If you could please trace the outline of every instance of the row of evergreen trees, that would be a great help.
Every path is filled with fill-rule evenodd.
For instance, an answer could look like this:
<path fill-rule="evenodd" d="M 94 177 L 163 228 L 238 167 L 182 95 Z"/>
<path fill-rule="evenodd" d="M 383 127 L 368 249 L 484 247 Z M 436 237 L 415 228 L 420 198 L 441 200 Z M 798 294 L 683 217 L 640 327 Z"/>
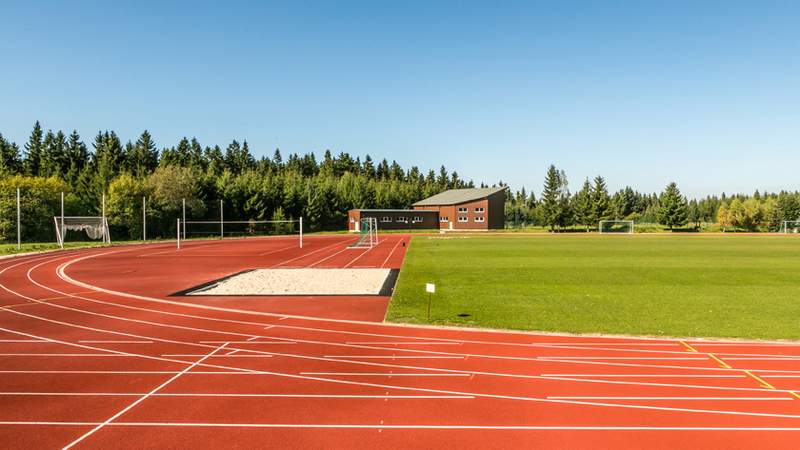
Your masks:
<path fill-rule="evenodd" d="M 757 191 L 751 196 L 739 194 L 730 197 L 725 194 L 690 200 L 683 196 L 675 183 L 670 183 L 661 194 L 644 194 L 627 187 L 612 194 L 608 191 L 604 177 L 598 175 L 592 180 L 586 179 L 578 193 L 571 193 L 565 172 L 551 165 L 546 174 L 542 193 L 539 199 L 522 189 L 514 193 L 507 190 L 506 219 L 510 226 L 545 226 L 552 230 L 573 227 L 595 229 L 601 220 L 632 220 L 641 224 L 660 224 L 670 229 L 688 227 L 697 229 L 704 223 L 715 223 L 724 228 L 754 231 L 759 230 L 777 231 L 785 220 L 800 220 L 800 192 L 761 193 Z"/>
<path fill-rule="evenodd" d="M 147 197 L 148 236 L 171 236 L 183 199 L 187 199 L 187 212 L 191 219 L 215 219 L 219 217 L 219 202 L 223 201 L 225 220 L 260 220 L 303 217 L 310 230 L 342 229 L 346 222 L 346 210 L 354 208 L 403 208 L 423 198 L 451 188 L 473 187 L 473 182 L 460 179 L 457 171 L 450 172 L 443 166 L 438 170 L 421 171 L 418 167 L 404 168 L 394 161 L 374 161 L 368 155 L 361 159 L 342 152 L 335 156 L 327 150 L 319 162 L 314 154 L 290 154 L 286 160 L 277 148 L 271 157 L 254 158 L 247 142 L 232 141 L 224 150 L 218 146 L 203 146 L 195 139 L 183 138 L 174 146 L 159 150 L 150 134 L 145 130 L 135 142 L 123 143 L 113 131 L 98 132 L 92 143 L 93 152 L 84 144 L 77 132 L 44 131 L 38 121 L 22 149 L 0 136 L 0 240 L 14 234 L 14 195 L 17 187 L 22 187 L 24 211 L 23 231 L 27 240 L 52 238 L 52 217 L 58 213 L 60 191 L 66 191 L 66 214 L 71 215 L 100 215 L 102 195 L 106 195 L 108 215 L 116 239 L 141 237 L 142 197 Z"/>

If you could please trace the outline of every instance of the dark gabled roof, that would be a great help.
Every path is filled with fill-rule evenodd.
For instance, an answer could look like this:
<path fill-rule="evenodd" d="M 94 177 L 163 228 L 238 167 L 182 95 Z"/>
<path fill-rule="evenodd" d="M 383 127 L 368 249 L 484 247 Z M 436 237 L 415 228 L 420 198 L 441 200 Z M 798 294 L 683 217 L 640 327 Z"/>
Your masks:
<path fill-rule="evenodd" d="M 485 198 L 491 195 L 506 189 L 506 187 L 501 187 L 482 188 L 454 189 L 448 190 L 413 204 L 414 206 L 454 205 L 477 200 Z"/>

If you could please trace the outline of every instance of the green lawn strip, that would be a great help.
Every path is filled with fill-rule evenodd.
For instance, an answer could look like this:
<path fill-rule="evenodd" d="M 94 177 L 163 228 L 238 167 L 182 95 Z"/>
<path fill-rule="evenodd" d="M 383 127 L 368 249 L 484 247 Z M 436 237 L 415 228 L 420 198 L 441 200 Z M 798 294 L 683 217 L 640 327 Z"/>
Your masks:
<path fill-rule="evenodd" d="M 387 316 L 388 321 L 560 332 L 777 339 L 800 339 L 800 239 L 790 236 L 597 236 L 559 235 L 555 236 L 473 236 L 458 238 L 415 237 L 410 245 Z M 430 323 L 426 319 L 427 301 L 424 286 L 427 281 L 437 283 Z"/>

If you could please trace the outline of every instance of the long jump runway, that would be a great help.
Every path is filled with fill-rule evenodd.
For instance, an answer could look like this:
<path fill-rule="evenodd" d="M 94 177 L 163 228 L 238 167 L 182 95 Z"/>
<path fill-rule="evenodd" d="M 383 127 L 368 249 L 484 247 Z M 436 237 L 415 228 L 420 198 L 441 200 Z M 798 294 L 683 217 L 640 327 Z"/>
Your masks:
<path fill-rule="evenodd" d="M 302 250 L 290 239 L 189 242 L 180 251 L 166 243 L 51 253 L 0 261 L 0 446 L 7 448 L 711 448 L 796 448 L 800 439 L 800 349 L 799 343 L 608 338 L 429 328 L 381 323 L 389 297 L 179 297 L 173 293 L 250 268 L 289 267 L 400 267 L 410 237 L 391 234 L 373 249 L 347 249 L 355 236 L 316 236 L 307 238 Z"/>

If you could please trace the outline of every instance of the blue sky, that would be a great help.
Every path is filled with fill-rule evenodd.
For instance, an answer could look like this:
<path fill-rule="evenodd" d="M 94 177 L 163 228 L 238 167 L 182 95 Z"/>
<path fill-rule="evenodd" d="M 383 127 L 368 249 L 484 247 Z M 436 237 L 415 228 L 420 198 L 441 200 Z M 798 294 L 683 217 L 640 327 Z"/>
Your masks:
<path fill-rule="evenodd" d="M 643 191 L 657 191 L 673 179 L 687 195 L 800 188 L 800 2 L 711 1 L 415 2 L 137 2 L 3 2 L 0 38 L 0 133 L 22 145 L 36 119 L 47 128 L 79 131 L 88 143 L 98 130 L 112 129 L 131 141 L 148 128 L 160 146 L 174 145 L 181 136 L 195 136 L 205 145 L 246 139 L 256 154 L 271 154 L 277 146 L 284 152 L 345 151 L 432 169 L 442 164 L 477 182 L 503 181 L 539 192 L 547 165 L 553 163 L 565 170 L 575 190 L 585 177 L 603 174 L 612 190 L 628 185 Z"/>

